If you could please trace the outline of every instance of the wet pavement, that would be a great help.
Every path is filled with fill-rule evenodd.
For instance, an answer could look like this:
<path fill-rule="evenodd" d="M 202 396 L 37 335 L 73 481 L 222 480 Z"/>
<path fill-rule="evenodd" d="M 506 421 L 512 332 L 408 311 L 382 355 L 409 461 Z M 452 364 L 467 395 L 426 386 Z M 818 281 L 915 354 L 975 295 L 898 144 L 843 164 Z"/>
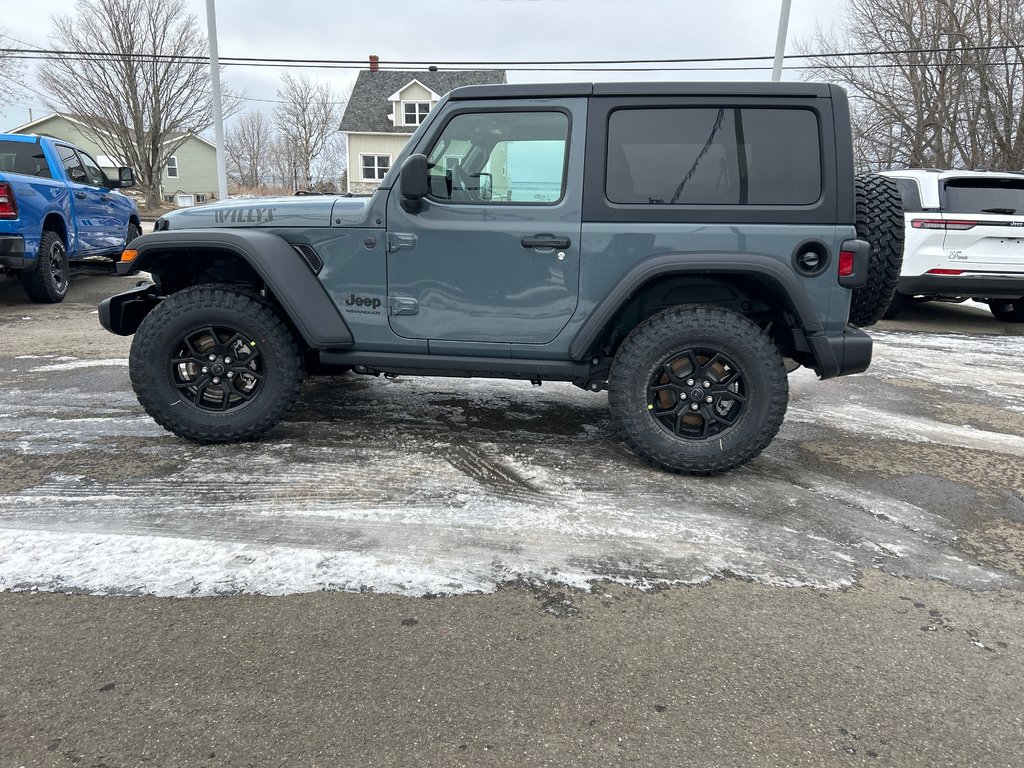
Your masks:
<path fill-rule="evenodd" d="M 205 658 L 159 642 L 178 622 L 201 624 L 197 642 L 209 652 L 218 639 L 206 630 L 227 622 L 268 638 L 307 614 L 333 626 L 322 647 L 296 637 L 289 650 L 326 663 L 320 652 L 355 643 L 355 677 L 370 674 L 375 616 L 399 671 L 404 641 L 419 631 L 416 659 L 438 659 L 461 636 L 468 666 L 487 663 L 514 679 L 516 662 L 530 681 L 508 696 L 530 714 L 506 719 L 489 751 L 471 736 L 436 750 L 416 741 L 427 732 L 397 728 L 394 753 L 343 752 L 356 764 L 545 764 L 545 753 L 529 747 L 531 727 L 554 741 L 551 765 L 679 764 L 669 734 L 709 765 L 823 764 L 826 753 L 841 764 L 1007 764 L 1020 729 L 1020 591 L 1024 583 L 1024 328 L 996 322 L 982 307 L 925 304 L 873 329 L 876 356 L 868 373 L 820 383 L 805 370 L 791 374 L 791 404 L 781 432 L 760 458 L 719 478 L 679 477 L 643 466 L 615 441 L 604 396 L 564 385 L 462 379 L 326 377 L 308 378 L 296 409 L 267 438 L 252 444 L 204 447 L 182 441 L 153 424 L 135 400 L 127 376 L 128 340 L 106 334 L 96 324 L 95 301 L 132 285 L 92 265 L 77 267 L 69 300 L 53 307 L 26 304 L 15 281 L 0 279 L 0 588 L 1 642 L 24 647 L 0 696 L 0 746 L 7 728 L 25 765 L 74 764 L 104 742 L 89 727 L 77 729 L 78 747 L 52 734 L 33 763 L 31 741 L 47 730 L 36 706 L 40 669 L 74 667 L 73 653 L 98 676 L 80 686 L 104 686 L 103 643 L 113 626 L 132 626 L 113 658 L 130 670 L 134 693 L 153 703 L 140 662 L 159 648 L 179 660 L 189 683 L 210 672 Z M 932 694 L 965 696 L 972 723 L 953 743 L 920 701 L 893 712 L 868 680 L 887 675 Z M 696 694 L 707 712 L 727 716 L 731 706 L 769 718 L 762 749 L 716 719 L 699 732 L 653 720 L 669 710 L 695 718 Z M 585 684 L 564 702 L 536 674 L 572 689 L 563 667 L 541 660 L 542 649 L 590 660 L 621 687 L 601 692 Z M 264 764 L 252 750 L 179 751 L 193 742 L 167 737 L 156 764 Z M 724 699 L 693 693 L 693 668 L 665 658 L 666 641 L 681 659 L 704 642 L 707 681 Z M 903 737 L 878 724 L 823 717 L 830 698 L 847 714 L 866 706 L 902 725 Z M 586 736 L 586 721 L 615 722 L 634 750 Z M 79 632 L 74 651 L 46 643 L 30 649 L 28 639 L 54 630 Z M 537 646 L 531 651 L 508 649 L 487 627 L 495 621 Z M 582 707 L 594 695 L 591 716 L 558 731 L 559 707 Z M 114 739 L 110 765 L 137 764 L 145 752 Z M 332 624 L 335 610 L 347 613 L 367 634 L 357 641 Z M 848 691 L 827 670 L 830 663 L 864 671 Z M 445 696 L 458 696 L 459 665 L 443 662 Z M 634 686 L 644 716 L 615 715 Z M 265 756 L 303 755 L 318 765 L 297 742 L 284 741 Z M 396 682 L 396 711 L 415 712 L 409 688 Z M 283 659 L 245 641 L 251 656 L 279 669 Z M 495 692 L 482 689 L 468 699 L 493 712 Z M 382 709 L 356 721 L 369 730 L 387 721 Z M 238 692 L 259 689 L 242 662 Z M 998 701 L 1003 720 L 976 720 Z M 2 715 L 4 701 L 24 707 L 25 716 Z M 806 701 L 790 700 L 804 673 Z M 759 646 L 758 625 L 780 645 Z M 162 602 L 146 595 L 218 599 Z M 665 616 L 678 619 L 677 647 Z M 624 679 L 615 658 L 641 678 Z M 217 703 L 199 691 L 213 718 Z"/>

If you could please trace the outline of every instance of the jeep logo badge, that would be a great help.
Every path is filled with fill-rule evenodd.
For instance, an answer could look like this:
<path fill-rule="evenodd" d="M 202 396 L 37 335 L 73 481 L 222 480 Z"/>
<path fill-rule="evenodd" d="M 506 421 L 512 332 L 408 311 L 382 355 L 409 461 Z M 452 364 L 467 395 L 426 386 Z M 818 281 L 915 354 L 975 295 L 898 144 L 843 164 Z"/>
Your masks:
<path fill-rule="evenodd" d="M 369 314 L 378 314 L 383 301 L 376 297 L 362 297 L 352 293 L 345 303 L 346 307 L 358 307 L 362 309 L 347 309 L 346 312 L 351 312 Z"/>

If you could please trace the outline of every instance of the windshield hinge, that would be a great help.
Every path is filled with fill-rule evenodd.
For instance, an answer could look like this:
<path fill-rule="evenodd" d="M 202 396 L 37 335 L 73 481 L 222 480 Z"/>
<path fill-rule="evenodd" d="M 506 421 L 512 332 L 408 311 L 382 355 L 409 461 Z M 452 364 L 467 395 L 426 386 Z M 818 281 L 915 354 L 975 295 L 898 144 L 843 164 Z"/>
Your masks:
<path fill-rule="evenodd" d="M 406 248 L 411 249 L 415 247 L 417 242 L 416 235 L 409 233 L 387 233 L 387 251 L 390 253 L 398 251 Z"/>

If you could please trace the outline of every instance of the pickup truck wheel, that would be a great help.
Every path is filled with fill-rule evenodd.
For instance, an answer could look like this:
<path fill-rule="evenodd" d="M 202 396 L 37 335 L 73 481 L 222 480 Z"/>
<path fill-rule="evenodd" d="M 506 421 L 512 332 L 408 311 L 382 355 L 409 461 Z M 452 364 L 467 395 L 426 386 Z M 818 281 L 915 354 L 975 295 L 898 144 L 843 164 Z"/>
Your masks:
<path fill-rule="evenodd" d="M 637 326 L 621 344 L 609 376 L 609 401 L 613 420 L 630 450 L 653 465 L 676 472 L 703 475 L 716 474 L 746 463 L 760 453 L 775 436 L 784 418 L 788 400 L 788 381 L 782 356 L 770 338 L 752 320 L 730 310 L 714 307 L 678 307 L 664 310 Z"/>
<path fill-rule="evenodd" d="M 37 303 L 59 303 L 66 297 L 69 287 L 69 265 L 68 256 L 62 238 L 55 232 L 48 230 L 42 233 L 36 266 L 28 271 L 20 273 L 21 284 L 30 300 Z"/>
<path fill-rule="evenodd" d="M 1003 322 L 1007 322 L 1020 323 L 1024 322 L 1024 296 L 1021 299 L 1011 300 L 989 301 L 989 306 L 990 310 L 995 318 Z"/>
<path fill-rule="evenodd" d="M 131 242 L 142 235 L 140 227 L 133 222 L 129 222 L 127 230 L 126 243 L 126 247 L 131 244 Z M 120 258 L 119 254 L 116 258 L 116 260 Z"/>
<path fill-rule="evenodd" d="M 129 371 L 132 384 L 142 406 L 157 423 L 177 435 L 201 443 L 235 442 L 259 437 L 276 425 L 296 400 L 303 377 L 302 357 L 293 336 L 273 303 L 254 292 L 227 285 L 204 285 L 187 288 L 166 298 L 146 316 L 135 335 L 130 353 Z"/>
<path fill-rule="evenodd" d="M 856 235 L 870 244 L 871 250 L 866 284 L 853 290 L 848 322 L 859 327 L 871 326 L 883 317 L 893 301 L 902 265 L 905 222 L 901 199 L 898 188 L 892 179 L 878 175 L 862 175 L 855 178 L 856 220 Z"/>

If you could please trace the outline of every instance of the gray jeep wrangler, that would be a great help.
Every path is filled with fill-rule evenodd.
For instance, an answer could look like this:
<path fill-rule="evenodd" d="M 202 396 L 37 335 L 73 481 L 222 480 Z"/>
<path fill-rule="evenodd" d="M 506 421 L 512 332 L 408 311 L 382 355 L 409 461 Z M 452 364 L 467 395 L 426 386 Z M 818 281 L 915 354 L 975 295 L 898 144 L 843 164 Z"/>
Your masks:
<path fill-rule="evenodd" d="M 656 466 L 683 473 L 712 474 L 749 462 L 775 437 L 788 403 L 787 370 L 806 365 L 822 379 L 865 371 L 871 359 L 872 340 L 852 323 L 870 325 L 884 312 L 898 276 L 903 220 L 896 189 L 879 176 L 855 183 L 846 92 L 820 84 L 595 84 L 470 86 L 450 92 L 428 115 L 370 198 L 316 196 L 238 200 L 170 213 L 158 221 L 155 232 L 134 241 L 117 266 L 123 276 L 148 271 L 154 280 L 102 302 L 99 321 L 111 332 L 134 336 L 130 358 L 130 379 L 141 403 L 154 420 L 177 435 L 206 444 L 253 439 L 273 428 L 297 398 L 305 372 L 488 377 L 567 381 L 594 392 L 607 389 L 614 423 L 631 451 Z"/>

